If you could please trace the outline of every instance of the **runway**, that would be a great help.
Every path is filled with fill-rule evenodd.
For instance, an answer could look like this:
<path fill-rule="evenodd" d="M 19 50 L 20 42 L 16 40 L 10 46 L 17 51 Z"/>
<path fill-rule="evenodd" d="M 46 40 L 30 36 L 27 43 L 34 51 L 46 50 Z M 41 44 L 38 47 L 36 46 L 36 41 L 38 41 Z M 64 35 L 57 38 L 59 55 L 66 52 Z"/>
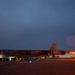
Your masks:
<path fill-rule="evenodd" d="M 4 62 L 4 64 L 0 63 L 0 75 L 75 75 L 75 60 L 73 59 L 69 60 L 65 60 L 67 59 L 63 60 L 54 59 L 52 60 L 46 60 L 36 61 L 32 61 L 31 63 L 28 61 L 13 62 L 6 62 L 8 63 Z"/>

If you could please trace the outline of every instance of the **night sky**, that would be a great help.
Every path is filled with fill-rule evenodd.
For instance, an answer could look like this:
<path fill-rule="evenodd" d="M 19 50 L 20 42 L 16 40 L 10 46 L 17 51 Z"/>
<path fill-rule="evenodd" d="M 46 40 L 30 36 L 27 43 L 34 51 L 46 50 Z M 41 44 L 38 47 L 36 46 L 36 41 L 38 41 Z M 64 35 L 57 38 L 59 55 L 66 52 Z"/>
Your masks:
<path fill-rule="evenodd" d="M 0 0 L 0 49 L 32 49 L 48 49 L 46 50 L 50 49 L 51 46 L 53 42 L 57 42 L 57 49 L 75 49 L 75 0 Z"/>

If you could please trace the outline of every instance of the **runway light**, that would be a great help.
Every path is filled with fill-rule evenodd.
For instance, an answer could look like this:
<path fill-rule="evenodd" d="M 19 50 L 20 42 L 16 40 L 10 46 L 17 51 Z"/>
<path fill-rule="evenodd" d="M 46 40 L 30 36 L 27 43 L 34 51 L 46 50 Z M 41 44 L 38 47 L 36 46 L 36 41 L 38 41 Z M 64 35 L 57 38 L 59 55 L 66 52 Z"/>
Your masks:
<path fill-rule="evenodd" d="M 28 61 L 31 63 L 32 63 L 32 61 Z"/>

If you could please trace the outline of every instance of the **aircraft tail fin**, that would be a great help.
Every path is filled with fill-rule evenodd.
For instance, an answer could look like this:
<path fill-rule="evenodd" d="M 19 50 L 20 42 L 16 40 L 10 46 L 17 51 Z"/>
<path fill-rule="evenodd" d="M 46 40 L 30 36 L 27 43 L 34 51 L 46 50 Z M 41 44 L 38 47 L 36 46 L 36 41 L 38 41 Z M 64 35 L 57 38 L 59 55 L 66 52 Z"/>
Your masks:
<path fill-rule="evenodd" d="M 50 50 L 54 50 L 52 51 L 56 50 L 56 42 L 53 42 L 52 46 L 51 46 Z"/>

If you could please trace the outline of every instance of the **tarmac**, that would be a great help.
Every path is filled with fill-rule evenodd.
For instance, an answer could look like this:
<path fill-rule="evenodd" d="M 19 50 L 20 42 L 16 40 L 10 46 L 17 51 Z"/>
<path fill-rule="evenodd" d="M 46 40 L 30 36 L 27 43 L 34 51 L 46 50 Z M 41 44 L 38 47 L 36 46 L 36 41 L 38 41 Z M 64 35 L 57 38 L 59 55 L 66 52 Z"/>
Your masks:
<path fill-rule="evenodd" d="M 37 60 L 31 61 L 27 60 L 29 61 L 23 61 L 9 62 L 0 62 L 0 75 L 75 75 L 75 59 L 51 59 L 47 60 L 41 60 L 35 61 Z"/>

